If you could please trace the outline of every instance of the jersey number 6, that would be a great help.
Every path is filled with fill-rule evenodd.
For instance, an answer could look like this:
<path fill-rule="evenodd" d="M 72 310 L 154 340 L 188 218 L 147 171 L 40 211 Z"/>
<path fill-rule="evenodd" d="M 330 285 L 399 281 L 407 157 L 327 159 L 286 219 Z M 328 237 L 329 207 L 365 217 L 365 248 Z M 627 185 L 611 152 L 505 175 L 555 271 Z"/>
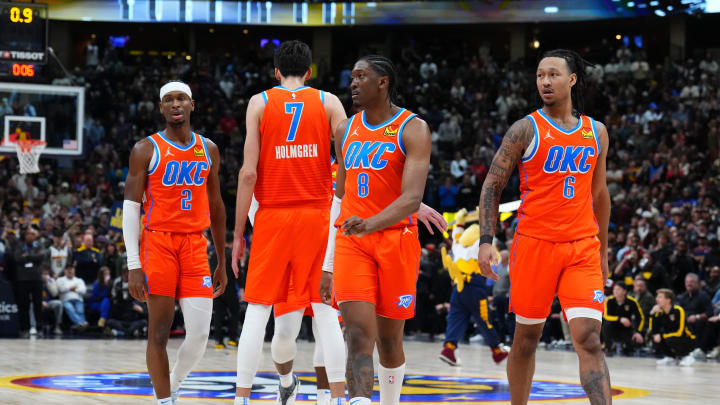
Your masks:
<path fill-rule="evenodd" d="M 285 104 L 285 114 L 292 114 L 292 118 L 290 128 L 286 140 L 288 142 L 292 142 L 295 140 L 296 134 L 304 105 L 304 102 L 289 102 Z"/>

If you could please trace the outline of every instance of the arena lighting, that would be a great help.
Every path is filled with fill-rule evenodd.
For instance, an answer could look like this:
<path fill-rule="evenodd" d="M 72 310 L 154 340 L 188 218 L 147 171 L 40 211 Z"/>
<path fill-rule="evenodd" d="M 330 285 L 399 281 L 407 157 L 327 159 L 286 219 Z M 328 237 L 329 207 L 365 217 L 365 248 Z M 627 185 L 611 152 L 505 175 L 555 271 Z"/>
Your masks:
<path fill-rule="evenodd" d="M 622 38 L 623 37 L 619 34 L 618 34 L 615 36 L 616 40 L 621 40 Z"/>
<path fill-rule="evenodd" d="M 654 7 L 659 5 L 659 1 L 655 0 L 653 2 L 652 0 L 649 4 Z"/>
<path fill-rule="evenodd" d="M 559 10 L 559 8 L 555 6 L 549 6 L 544 8 L 544 12 L 549 14 L 553 13 L 557 13 Z"/>
<path fill-rule="evenodd" d="M 533 41 L 533 45 L 532 43 L 533 48 L 538 49 L 540 46 L 540 42 L 537 40 Z"/>
<path fill-rule="evenodd" d="M 657 9 L 657 10 L 654 11 L 656 15 L 660 16 L 661 17 L 665 17 L 666 15 L 665 11 Z"/>
<path fill-rule="evenodd" d="M 635 3 L 631 1 L 632 2 L 628 2 L 627 5 L 627 6 L 632 8 L 633 7 L 635 6 Z"/>

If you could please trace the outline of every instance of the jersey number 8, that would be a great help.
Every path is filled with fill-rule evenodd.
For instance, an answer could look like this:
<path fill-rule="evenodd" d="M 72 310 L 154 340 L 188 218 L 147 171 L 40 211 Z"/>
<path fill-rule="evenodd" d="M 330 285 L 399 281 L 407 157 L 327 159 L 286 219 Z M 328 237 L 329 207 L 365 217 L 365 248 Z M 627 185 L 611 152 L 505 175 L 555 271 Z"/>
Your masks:
<path fill-rule="evenodd" d="M 359 173 L 357 177 L 358 185 L 358 196 L 362 198 L 367 197 L 369 193 L 369 187 L 368 180 L 369 182 L 369 177 L 367 173 Z"/>

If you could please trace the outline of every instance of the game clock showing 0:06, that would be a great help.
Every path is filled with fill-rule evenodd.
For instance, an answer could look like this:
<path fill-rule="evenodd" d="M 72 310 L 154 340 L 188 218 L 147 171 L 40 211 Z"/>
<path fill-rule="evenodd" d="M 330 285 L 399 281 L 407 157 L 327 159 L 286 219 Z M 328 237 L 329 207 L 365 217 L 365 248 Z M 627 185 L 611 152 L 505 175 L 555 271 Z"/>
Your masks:
<path fill-rule="evenodd" d="M 6 2 L 0 1 L 0 62 L 9 62 L 23 64 L 44 64 L 46 60 L 48 25 L 48 4 L 30 3 Z"/>

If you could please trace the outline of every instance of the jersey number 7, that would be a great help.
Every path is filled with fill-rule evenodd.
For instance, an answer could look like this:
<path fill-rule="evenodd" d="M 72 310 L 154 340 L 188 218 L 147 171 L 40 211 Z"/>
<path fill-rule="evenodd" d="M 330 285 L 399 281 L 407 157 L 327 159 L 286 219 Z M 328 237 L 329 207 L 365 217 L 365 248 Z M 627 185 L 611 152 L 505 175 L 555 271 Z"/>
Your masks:
<path fill-rule="evenodd" d="M 304 102 L 286 102 L 285 105 L 285 114 L 292 114 L 292 118 L 290 128 L 286 140 L 288 142 L 292 142 L 295 140 L 296 134 L 304 105 Z"/>

